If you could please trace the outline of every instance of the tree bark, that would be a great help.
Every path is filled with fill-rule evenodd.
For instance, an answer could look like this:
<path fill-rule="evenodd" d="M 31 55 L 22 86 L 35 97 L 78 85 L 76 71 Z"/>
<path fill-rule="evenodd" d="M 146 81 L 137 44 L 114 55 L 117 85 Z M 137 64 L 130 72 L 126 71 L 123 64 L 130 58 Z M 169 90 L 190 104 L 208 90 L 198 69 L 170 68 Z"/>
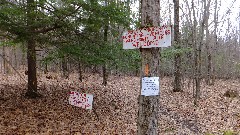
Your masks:
<path fill-rule="evenodd" d="M 12 59 L 10 54 L 11 48 L 12 47 L 7 47 L 3 45 L 3 55 L 4 59 L 3 60 L 4 70 L 4 74 L 10 74 L 11 72 L 11 64 L 10 66 L 11 62 Z"/>
<path fill-rule="evenodd" d="M 147 96 L 139 95 L 138 101 L 139 105 L 138 113 L 137 128 L 138 129 L 137 134 L 140 135 L 158 135 L 158 123 L 159 101 L 159 95 L 153 96 Z M 141 65 L 142 63 L 140 83 L 142 86 L 142 78 L 147 76 L 152 77 L 159 77 L 160 73 L 159 71 L 160 63 L 160 48 L 150 48 L 146 49 L 140 49 L 141 55 Z M 140 2 L 141 8 L 140 12 L 141 14 L 141 27 L 155 26 L 159 26 L 160 22 L 160 0 L 141 0 L 141 4 Z M 145 74 L 145 68 L 147 64 L 149 70 L 148 75 Z M 141 92 L 141 87 L 140 90 Z"/>
<path fill-rule="evenodd" d="M 102 83 L 105 87 L 107 84 L 108 75 L 107 70 L 107 60 L 105 60 L 102 66 L 103 81 Z M 105 45 L 107 45 L 108 37 L 108 28 L 109 30 L 108 22 L 108 18 L 105 19 L 104 34 L 104 38 L 103 36 Z M 108 5 L 107 1 L 105 1 L 105 5 L 107 6 Z"/>
<path fill-rule="evenodd" d="M 27 44 L 27 49 L 28 49 L 27 53 L 28 69 L 28 90 L 26 94 L 27 97 L 35 98 L 38 97 L 37 90 L 37 85 L 36 68 L 36 57 L 35 46 L 36 44 L 33 38 L 31 37 L 32 38 L 28 39 Z"/>
<path fill-rule="evenodd" d="M 69 72 L 67 64 L 67 56 L 64 55 L 62 59 L 62 67 L 63 77 L 67 79 L 68 77 L 69 79 Z"/>
<path fill-rule="evenodd" d="M 44 74 L 47 74 L 48 72 L 48 62 L 45 62 L 44 65 Z"/>
<path fill-rule="evenodd" d="M 82 68 L 81 63 L 79 58 L 78 61 L 78 67 L 79 79 L 81 83 L 83 80 L 82 72 Z"/>
<path fill-rule="evenodd" d="M 3 73 L 6 74 L 7 74 L 7 67 L 6 63 L 7 65 L 6 58 L 6 51 L 5 53 L 6 49 L 5 46 L 1 46 L 3 47 L 2 51 L 4 52 L 2 53 L 3 59 Z"/>
<path fill-rule="evenodd" d="M 201 68 L 202 62 L 200 61 L 202 61 L 201 57 L 202 51 L 202 47 L 204 43 L 204 38 L 205 36 L 204 31 L 206 27 L 206 25 L 208 18 L 208 12 L 210 11 L 208 11 L 210 4 L 211 0 L 208 1 L 208 5 L 206 1 L 207 0 L 203 0 L 204 10 L 204 11 L 201 24 L 200 35 L 200 41 L 199 45 L 194 49 L 196 49 L 195 51 L 195 55 L 196 59 L 195 57 L 196 76 L 195 81 L 196 87 L 194 103 L 196 105 L 198 105 L 197 100 L 200 99 L 200 87 L 202 76 Z"/>
<path fill-rule="evenodd" d="M 211 85 L 212 83 L 211 84 L 212 79 L 211 81 L 212 71 L 212 57 L 209 43 L 210 41 L 209 30 L 209 26 L 208 22 L 210 13 L 209 8 L 210 3 L 209 3 L 206 10 L 207 10 L 206 13 L 206 25 L 205 23 L 206 29 L 206 42 L 205 46 L 206 44 L 207 56 L 207 74 L 206 83 L 207 85 Z M 211 1 L 212 0 L 208 1 L 211 2 Z"/>
<path fill-rule="evenodd" d="M 200 99 L 200 92 L 201 76 L 201 52 L 203 44 L 204 32 L 204 21 L 205 23 L 204 18 L 205 14 L 204 12 L 203 19 L 201 24 L 200 37 L 200 42 L 195 49 L 196 49 L 195 52 L 195 69 L 196 67 L 195 73 L 196 77 L 195 75 L 195 81 L 196 89 L 194 97 L 195 97 L 194 102 L 195 105 L 198 105 L 198 99 Z M 206 1 L 207 0 L 204 0 L 204 6 L 206 2 Z M 205 13 L 205 10 L 204 11 Z"/>
<path fill-rule="evenodd" d="M 208 25 L 205 26 L 207 27 L 206 30 L 207 28 L 206 33 L 206 39 L 207 37 L 206 41 L 207 39 L 206 44 L 207 58 L 207 72 L 206 83 L 207 85 L 211 85 L 212 84 L 211 80 L 212 82 L 211 78 L 212 74 L 212 56 L 210 50 L 211 52 L 209 45 L 209 34 Z"/>
<path fill-rule="evenodd" d="M 18 67 L 19 63 L 18 65 L 17 54 L 17 47 L 15 46 L 13 46 L 13 56 L 14 56 L 13 60 L 12 60 L 14 64 L 14 68 L 16 69 L 20 69 Z"/>
<path fill-rule="evenodd" d="M 36 50 L 35 52 L 36 43 L 34 38 L 34 34 L 32 33 L 34 29 L 30 26 L 33 24 L 34 17 L 31 12 L 34 12 L 35 8 L 34 4 L 34 0 L 27 0 L 27 17 L 28 30 L 27 47 L 27 52 L 28 76 L 28 89 L 25 95 L 30 98 L 35 98 L 40 96 L 37 92 L 37 80 L 36 73 L 37 75 L 36 66 Z"/>
<path fill-rule="evenodd" d="M 104 63 L 104 65 L 102 67 L 103 81 L 102 83 L 105 87 L 107 84 L 107 80 L 108 76 L 107 72 L 106 63 Z"/>
<path fill-rule="evenodd" d="M 182 86 L 181 77 L 182 79 L 181 70 L 181 55 L 180 53 L 176 53 L 174 58 L 175 60 L 174 67 L 175 65 L 174 78 L 174 85 L 173 92 L 178 92 L 182 91 Z M 181 49 L 180 42 L 179 25 L 179 0 L 174 0 L 174 44 L 176 45 L 174 45 L 176 49 Z"/>
<path fill-rule="evenodd" d="M 218 42 L 217 32 L 218 22 L 218 13 L 217 9 L 218 5 L 217 7 L 218 3 L 218 2 L 219 1 L 215 0 L 214 15 L 214 53 L 216 56 L 216 50 L 215 49 L 218 45 L 217 46 Z M 212 77 L 211 75 L 212 83 L 211 81 L 212 84 L 210 85 L 214 85 L 215 81 L 215 75 L 216 77 L 215 72 L 215 65 L 216 64 L 212 63 Z"/>
<path fill-rule="evenodd" d="M 196 92 L 199 87 L 197 84 L 198 83 L 198 79 L 197 68 L 198 64 L 197 59 L 197 53 L 198 55 L 197 50 L 198 50 L 197 47 L 197 34 L 196 36 L 197 32 L 196 30 L 197 28 L 197 24 L 195 8 L 194 0 L 192 0 L 192 5 L 193 17 L 193 21 L 192 36 L 193 34 L 192 38 L 192 42 L 194 51 L 194 64 L 193 68 L 194 66 L 193 75 L 194 73 L 193 79 L 194 77 L 193 82 L 193 97 L 195 97 L 194 102 L 194 104 L 197 104 Z"/>
<path fill-rule="evenodd" d="M 0 68 L 0 73 L 5 72 L 3 70 L 5 69 L 3 68 L 4 62 L 4 58 L 1 58 L 0 61 L 1 59 Z M 4 50 L 2 46 L 2 52 L 1 50 L 2 55 L 0 55 L 2 57 L 4 57 Z"/>

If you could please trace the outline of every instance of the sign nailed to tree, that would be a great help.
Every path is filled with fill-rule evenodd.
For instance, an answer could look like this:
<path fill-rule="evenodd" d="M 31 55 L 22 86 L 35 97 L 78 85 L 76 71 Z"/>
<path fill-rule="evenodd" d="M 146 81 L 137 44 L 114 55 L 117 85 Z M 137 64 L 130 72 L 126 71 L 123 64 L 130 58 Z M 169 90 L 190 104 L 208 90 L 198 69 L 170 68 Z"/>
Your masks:
<path fill-rule="evenodd" d="M 143 77 L 142 80 L 142 86 L 141 95 L 148 96 L 152 96 L 159 95 L 159 77 Z"/>
<path fill-rule="evenodd" d="M 143 48 L 162 47 L 166 47 L 171 46 L 171 26 L 169 26 L 163 25 L 165 26 L 157 27 L 153 27 L 145 28 L 137 30 L 130 30 L 126 32 L 124 32 L 122 37 L 123 39 L 123 49 L 128 49 Z"/>

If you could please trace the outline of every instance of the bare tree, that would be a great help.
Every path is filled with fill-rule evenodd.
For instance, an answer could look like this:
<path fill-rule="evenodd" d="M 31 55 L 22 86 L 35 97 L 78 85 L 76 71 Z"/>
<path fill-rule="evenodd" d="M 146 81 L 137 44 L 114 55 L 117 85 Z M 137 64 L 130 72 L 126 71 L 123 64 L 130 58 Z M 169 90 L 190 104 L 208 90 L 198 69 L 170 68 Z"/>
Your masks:
<path fill-rule="evenodd" d="M 195 43 L 195 81 L 196 89 L 194 94 L 195 100 L 194 99 L 194 104 L 197 105 L 197 101 L 200 97 L 200 86 L 202 77 L 202 73 L 201 69 L 202 65 L 202 48 L 204 44 L 205 36 L 204 32 L 205 34 L 206 26 L 208 26 L 209 11 L 209 7 L 210 7 L 211 0 L 208 1 L 208 4 L 206 0 L 203 0 L 203 13 L 204 11 L 202 18 L 200 27 L 199 36 L 200 37 L 199 41 L 200 41 L 198 45 L 196 47 L 196 40 Z M 193 7 L 194 9 L 194 6 Z M 207 32 L 208 34 L 208 31 Z"/>
<path fill-rule="evenodd" d="M 214 38 L 214 43 L 213 48 L 216 48 L 217 44 L 217 38 L 218 40 L 217 34 L 218 20 L 218 12 L 217 10 L 218 4 L 217 0 L 215 0 L 214 13 L 214 36 L 213 34 Z M 215 81 L 215 66 L 213 62 L 215 61 L 212 61 L 211 66 L 212 66 L 210 70 L 211 71 L 210 74 L 210 79 L 213 80 L 209 82 L 211 83 L 209 84 L 214 85 Z"/>
<path fill-rule="evenodd" d="M 198 80 L 199 78 L 197 72 L 198 68 L 198 64 L 197 60 L 198 61 L 197 57 L 198 55 L 197 50 L 197 46 L 196 42 L 197 34 L 196 36 L 197 32 L 197 23 L 196 16 L 195 7 L 194 0 L 192 0 L 192 4 L 193 16 L 193 21 L 192 36 L 192 41 L 194 52 L 194 72 L 193 70 L 194 76 L 194 84 L 196 85 L 195 89 L 193 85 L 193 92 L 196 99 L 195 100 L 196 103 L 197 99 L 197 98 L 195 94 L 197 92 L 194 92 L 198 90 L 196 89 L 200 89 L 199 86 L 200 88 L 200 84 Z M 198 82 L 198 86 L 197 84 Z"/>
<path fill-rule="evenodd" d="M 210 45 L 210 40 L 209 27 L 209 17 L 210 13 L 209 9 L 211 0 L 209 0 L 209 1 L 206 11 L 206 19 L 205 23 L 206 31 L 206 39 L 205 43 L 207 54 L 207 75 L 206 82 L 208 85 L 213 84 L 209 81 L 211 81 L 212 71 L 212 56 L 210 50 L 211 52 L 210 47 L 209 43 Z"/>
<path fill-rule="evenodd" d="M 175 65 L 174 76 L 174 86 L 173 90 L 174 92 L 178 92 L 182 91 L 181 84 L 182 86 L 181 77 L 182 79 L 181 74 L 181 55 L 180 53 L 176 53 L 174 59 L 175 57 L 175 59 L 174 63 L 175 61 L 174 67 Z M 180 42 L 179 25 L 179 0 L 174 0 L 174 44 L 176 45 L 174 45 L 176 49 L 180 49 L 181 47 Z"/>

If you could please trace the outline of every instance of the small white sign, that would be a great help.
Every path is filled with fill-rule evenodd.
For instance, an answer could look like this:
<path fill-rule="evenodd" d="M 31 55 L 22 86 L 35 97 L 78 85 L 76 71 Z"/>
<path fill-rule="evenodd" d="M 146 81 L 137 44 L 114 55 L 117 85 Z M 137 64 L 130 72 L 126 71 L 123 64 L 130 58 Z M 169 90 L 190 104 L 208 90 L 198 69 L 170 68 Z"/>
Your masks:
<path fill-rule="evenodd" d="M 68 94 L 70 94 L 69 99 L 69 104 L 79 107 L 86 109 L 92 109 L 93 97 L 93 95 L 91 94 L 81 93 L 74 91 L 72 91 Z"/>
<path fill-rule="evenodd" d="M 130 30 L 126 32 L 124 32 L 122 36 L 123 42 L 123 49 L 130 49 L 143 48 L 162 47 L 166 47 L 171 46 L 171 26 L 169 26 L 163 25 L 165 26 L 157 27 L 153 27 L 145 28 L 137 30 Z"/>
<path fill-rule="evenodd" d="M 141 95 L 148 96 L 160 95 L 159 94 L 159 77 L 143 77 L 142 80 L 142 84 Z"/>

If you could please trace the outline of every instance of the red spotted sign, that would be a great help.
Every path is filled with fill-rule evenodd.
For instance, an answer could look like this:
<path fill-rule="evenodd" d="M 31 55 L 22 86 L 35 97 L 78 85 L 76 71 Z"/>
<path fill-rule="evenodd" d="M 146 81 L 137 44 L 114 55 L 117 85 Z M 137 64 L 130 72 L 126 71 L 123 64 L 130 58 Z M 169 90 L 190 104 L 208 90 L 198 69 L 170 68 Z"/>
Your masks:
<path fill-rule="evenodd" d="M 123 49 L 128 49 L 143 48 L 162 47 L 166 47 L 171 46 L 171 26 L 164 26 L 160 27 L 153 27 L 145 28 L 137 30 L 130 30 L 126 32 L 124 32 L 122 37 L 123 39 Z"/>
<path fill-rule="evenodd" d="M 75 91 L 71 91 L 69 94 L 69 104 L 73 105 L 74 106 L 80 107 L 86 109 L 92 109 L 93 96 L 92 94 L 80 93 Z"/>

